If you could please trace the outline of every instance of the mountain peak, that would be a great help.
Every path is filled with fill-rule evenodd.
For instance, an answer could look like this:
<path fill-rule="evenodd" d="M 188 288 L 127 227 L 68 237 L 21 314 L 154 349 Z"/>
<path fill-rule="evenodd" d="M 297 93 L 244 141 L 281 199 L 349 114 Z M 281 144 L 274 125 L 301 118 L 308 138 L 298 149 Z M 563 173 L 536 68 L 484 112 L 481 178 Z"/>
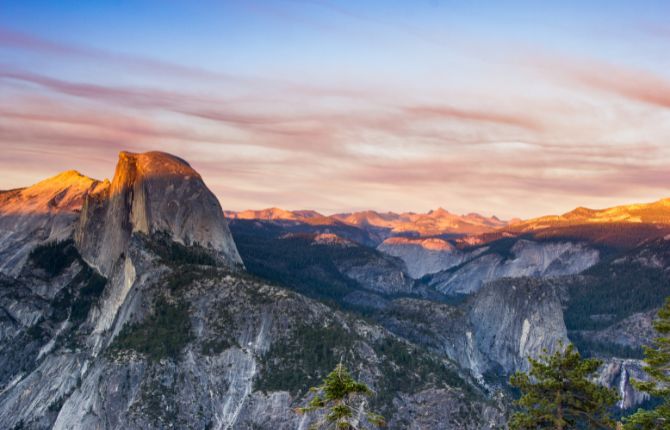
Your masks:
<path fill-rule="evenodd" d="M 73 226 L 87 195 L 99 189 L 104 184 L 71 169 L 41 181 L 29 187 L 0 192 L 0 229 L 3 239 L 0 244 L 0 272 L 14 275 L 20 270 L 31 250 L 36 246 L 45 242 L 64 240 L 72 236 L 74 230 Z"/>
<path fill-rule="evenodd" d="M 200 175 L 184 159 L 162 152 L 150 152 L 138 154 L 124 151 L 120 153 L 114 176 L 109 186 L 88 198 L 84 206 L 76 236 L 77 242 L 85 259 L 105 274 L 111 270 L 119 256 L 123 254 L 132 234 L 137 232 L 149 235 L 153 233 L 167 233 L 172 240 L 188 245 L 196 243 L 211 250 L 227 264 L 241 264 L 240 258 L 217 199 L 204 183 Z M 104 249 L 100 249 L 99 242 L 108 244 Z"/>
<path fill-rule="evenodd" d="M 429 210 L 427 214 L 433 216 L 447 216 L 452 215 L 450 212 L 442 207 L 438 207 L 437 209 L 433 210 Z"/>
<path fill-rule="evenodd" d="M 60 192 L 71 187 L 87 189 L 100 181 L 98 181 L 86 176 L 75 170 L 68 170 L 38 182 L 33 185 L 26 188 L 22 189 L 25 194 L 34 194 L 54 192 Z"/>

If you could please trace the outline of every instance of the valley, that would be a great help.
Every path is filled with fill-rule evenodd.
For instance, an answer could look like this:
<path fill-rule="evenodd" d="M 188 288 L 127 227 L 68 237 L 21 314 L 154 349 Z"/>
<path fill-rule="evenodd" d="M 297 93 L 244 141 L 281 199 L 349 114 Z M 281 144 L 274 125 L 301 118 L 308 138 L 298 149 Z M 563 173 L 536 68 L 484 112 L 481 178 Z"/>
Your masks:
<path fill-rule="evenodd" d="M 618 414 L 627 414 L 650 399 L 630 385 L 631 377 L 641 377 L 642 347 L 656 337 L 651 322 L 670 291 L 670 205 L 667 200 L 600 210 L 579 208 L 564 215 L 509 222 L 476 214 L 456 215 L 441 208 L 424 214 L 369 211 L 326 216 L 311 210 L 227 210 L 187 161 L 163 152 L 121 153 L 113 179 L 100 181 L 69 171 L 26 188 L 0 192 L 0 424 L 7 429 L 170 428 L 229 429 L 308 429 L 313 419 L 293 412 L 311 398 L 309 390 L 341 362 L 375 391 L 370 406 L 384 415 L 390 429 L 492 429 L 505 425 L 515 395 L 506 381 L 512 373 L 530 368 L 528 360 L 572 342 L 583 355 L 603 359 L 597 381 L 619 392 Z"/>

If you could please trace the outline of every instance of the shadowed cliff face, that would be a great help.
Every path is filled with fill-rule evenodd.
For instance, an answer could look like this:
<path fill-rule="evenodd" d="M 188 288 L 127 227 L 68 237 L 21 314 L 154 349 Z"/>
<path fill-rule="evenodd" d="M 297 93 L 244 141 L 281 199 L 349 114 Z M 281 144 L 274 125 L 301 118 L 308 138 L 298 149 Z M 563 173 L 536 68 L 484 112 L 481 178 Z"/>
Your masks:
<path fill-rule="evenodd" d="M 230 266 L 242 264 L 218 201 L 211 191 L 207 188 L 199 174 L 185 161 L 174 156 L 159 152 L 137 154 L 121 152 L 114 177 L 110 185 L 86 198 L 75 235 L 75 239 L 84 259 L 107 276 L 124 251 L 132 234 L 137 233 L 150 234 L 160 232 L 168 234 L 173 241 L 187 245 L 197 244 L 211 251 L 220 262 Z"/>
<path fill-rule="evenodd" d="M 597 263 L 600 259 L 598 250 L 591 248 L 588 244 L 565 241 L 538 242 L 521 239 L 510 239 L 508 245 L 495 250 L 494 243 L 488 245 L 490 249 L 486 247 L 479 248 L 466 257 L 463 264 L 435 274 L 431 276 L 428 282 L 433 288 L 447 295 L 470 294 L 480 289 L 485 283 L 503 278 L 536 277 L 534 278 L 551 277 L 580 273 Z"/>

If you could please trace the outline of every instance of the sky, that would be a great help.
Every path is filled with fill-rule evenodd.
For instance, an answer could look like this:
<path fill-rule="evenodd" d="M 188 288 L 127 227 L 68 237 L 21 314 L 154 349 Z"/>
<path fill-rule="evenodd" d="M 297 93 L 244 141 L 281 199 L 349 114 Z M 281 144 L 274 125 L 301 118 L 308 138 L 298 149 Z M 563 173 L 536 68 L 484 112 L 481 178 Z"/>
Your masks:
<path fill-rule="evenodd" d="M 0 190 L 24 186 L 72 168 L 97 179 L 112 177 L 119 151 L 168 151 L 189 161 L 228 210 L 273 207 L 317 210 L 327 214 L 365 209 L 424 212 L 441 206 L 453 212 L 526 218 L 564 212 L 578 206 L 597 207 L 670 198 L 670 1 L 585 1 L 383 0 L 151 1 L 133 0 L 59 1 L 3 0 L 0 4 Z"/>

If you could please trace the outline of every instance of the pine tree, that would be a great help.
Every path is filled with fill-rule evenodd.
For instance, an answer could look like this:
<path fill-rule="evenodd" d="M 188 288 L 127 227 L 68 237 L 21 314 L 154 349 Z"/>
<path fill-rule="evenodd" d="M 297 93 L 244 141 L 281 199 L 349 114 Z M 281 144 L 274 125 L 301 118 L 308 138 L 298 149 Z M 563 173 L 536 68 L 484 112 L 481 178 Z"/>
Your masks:
<path fill-rule="evenodd" d="M 384 426 L 384 419 L 380 415 L 365 411 L 367 404 L 366 398 L 373 394 L 369 387 L 363 383 L 357 381 L 352 377 L 344 366 L 340 363 L 325 379 L 322 385 L 309 389 L 316 394 L 306 407 L 297 409 L 298 413 L 302 414 L 317 411 L 325 411 L 315 424 L 311 426 L 311 429 L 357 430 L 366 428 L 365 423 L 379 427 Z"/>
<path fill-rule="evenodd" d="M 660 404 L 652 410 L 644 410 L 640 409 L 626 420 L 625 429 L 634 429 L 651 430 L 670 429 L 670 299 L 666 299 L 665 305 L 658 311 L 658 317 L 654 322 L 654 327 L 661 336 L 655 339 L 652 347 L 644 347 L 645 359 L 644 371 L 650 377 L 650 381 L 633 381 L 634 386 L 639 390 L 661 400 Z"/>
<path fill-rule="evenodd" d="M 533 429 L 554 429 L 558 430 L 579 429 L 613 429 L 616 425 L 607 412 L 615 403 L 618 397 L 613 390 L 594 383 L 588 378 L 601 366 L 601 361 L 596 359 L 582 359 L 579 353 L 572 345 L 568 345 L 563 351 L 559 350 L 551 355 L 544 355 L 537 359 L 529 359 L 532 369 L 527 373 L 518 372 L 510 378 L 511 385 L 519 389 L 522 395 L 516 403 L 520 410 L 512 415 L 509 425 L 512 430 Z"/>

